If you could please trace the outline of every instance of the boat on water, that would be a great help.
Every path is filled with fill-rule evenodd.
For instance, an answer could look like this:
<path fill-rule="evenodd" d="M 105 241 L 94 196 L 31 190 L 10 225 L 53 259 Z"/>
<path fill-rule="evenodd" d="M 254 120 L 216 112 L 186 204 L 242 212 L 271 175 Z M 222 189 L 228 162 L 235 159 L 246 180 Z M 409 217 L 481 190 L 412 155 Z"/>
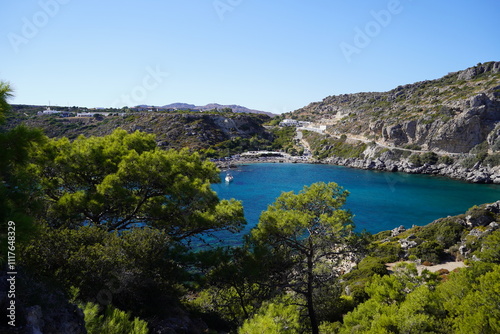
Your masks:
<path fill-rule="evenodd" d="M 226 173 L 225 179 L 226 183 L 231 183 L 229 182 L 233 181 L 234 177 L 229 173 Z"/>

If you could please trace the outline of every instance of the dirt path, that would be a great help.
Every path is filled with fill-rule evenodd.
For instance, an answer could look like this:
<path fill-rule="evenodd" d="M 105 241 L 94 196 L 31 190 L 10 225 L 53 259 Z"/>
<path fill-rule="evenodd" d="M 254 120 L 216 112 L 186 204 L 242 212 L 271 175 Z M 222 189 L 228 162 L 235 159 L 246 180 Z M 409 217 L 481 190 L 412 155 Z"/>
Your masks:
<path fill-rule="evenodd" d="M 451 272 L 452 271 L 457 268 L 462 268 L 467 266 L 461 261 L 452 261 L 450 262 L 444 262 L 444 263 L 431 266 L 417 265 L 417 269 L 419 274 L 420 275 L 424 269 L 426 269 L 432 272 L 436 272 L 441 269 L 445 269 Z M 395 265 L 404 262 L 397 262 L 393 263 L 388 263 L 386 264 L 387 268 L 390 272 L 392 272 Z"/>

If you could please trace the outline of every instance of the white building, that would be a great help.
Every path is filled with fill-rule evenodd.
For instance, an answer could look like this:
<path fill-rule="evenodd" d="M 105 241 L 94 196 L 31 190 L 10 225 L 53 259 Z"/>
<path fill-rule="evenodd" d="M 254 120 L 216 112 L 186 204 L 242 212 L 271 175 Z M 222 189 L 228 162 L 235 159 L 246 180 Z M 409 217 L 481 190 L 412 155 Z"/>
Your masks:
<path fill-rule="evenodd" d="M 295 119 L 285 119 L 278 124 L 283 127 L 286 126 L 296 126 L 294 127 L 302 126 L 306 126 L 311 123 L 310 122 L 294 120 Z"/>
<path fill-rule="evenodd" d="M 41 115 L 46 115 L 57 114 L 61 114 L 62 112 L 63 111 L 51 110 L 50 107 L 47 107 L 47 109 L 43 111 L 40 111 L 36 114 Z"/>

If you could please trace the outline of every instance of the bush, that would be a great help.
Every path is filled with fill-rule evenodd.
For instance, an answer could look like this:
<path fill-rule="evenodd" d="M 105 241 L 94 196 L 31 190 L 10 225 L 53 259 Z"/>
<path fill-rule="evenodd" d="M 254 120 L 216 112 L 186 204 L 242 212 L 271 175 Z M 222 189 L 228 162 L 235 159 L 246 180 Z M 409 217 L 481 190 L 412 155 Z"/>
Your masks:
<path fill-rule="evenodd" d="M 450 165 L 454 163 L 454 159 L 451 157 L 446 155 L 444 156 L 440 156 L 438 159 L 437 163 L 440 164 Z"/>
<path fill-rule="evenodd" d="M 416 247 L 411 249 L 410 249 L 409 253 L 416 256 L 425 262 L 426 261 L 433 263 L 439 263 L 441 259 L 444 255 L 444 248 L 441 244 L 433 240 L 425 241 Z"/>
<path fill-rule="evenodd" d="M 423 165 L 421 158 L 419 154 L 412 154 L 409 158 L 409 162 L 416 167 L 419 167 Z"/>
<path fill-rule="evenodd" d="M 497 230 L 488 235 L 483 241 L 480 251 L 476 254 L 481 260 L 485 262 L 496 263 L 500 263 L 500 230 Z"/>
<path fill-rule="evenodd" d="M 425 163 L 432 165 L 436 164 L 439 158 L 439 157 L 436 153 L 432 152 L 427 152 L 421 155 L 421 161 L 423 164 L 427 164 Z"/>
<path fill-rule="evenodd" d="M 489 155 L 484 159 L 483 164 L 492 167 L 499 166 L 500 164 L 500 153 L 496 153 L 496 154 Z"/>
<path fill-rule="evenodd" d="M 416 236 L 422 239 L 429 240 L 435 240 L 441 244 L 444 248 L 448 248 L 460 241 L 462 232 L 464 231 L 464 227 L 459 223 L 449 219 L 442 219 L 423 227 L 416 233 Z"/>
<path fill-rule="evenodd" d="M 417 144 L 408 144 L 403 147 L 403 148 L 411 150 L 421 150 L 421 147 Z"/>
<path fill-rule="evenodd" d="M 383 243 L 372 243 L 369 247 L 369 252 L 370 256 L 376 257 L 380 259 L 385 262 L 395 262 L 400 258 L 401 248 L 400 244 L 396 242 L 385 242 Z"/>
<path fill-rule="evenodd" d="M 111 306 L 107 306 L 104 313 L 100 312 L 99 305 L 92 303 L 87 303 L 82 306 L 84 316 L 85 326 L 89 334 L 99 334 L 103 333 L 112 334 L 127 334 L 131 333 L 136 334 L 148 334 L 147 322 L 144 321 L 138 318 L 130 319 L 130 313 L 122 311 Z"/>

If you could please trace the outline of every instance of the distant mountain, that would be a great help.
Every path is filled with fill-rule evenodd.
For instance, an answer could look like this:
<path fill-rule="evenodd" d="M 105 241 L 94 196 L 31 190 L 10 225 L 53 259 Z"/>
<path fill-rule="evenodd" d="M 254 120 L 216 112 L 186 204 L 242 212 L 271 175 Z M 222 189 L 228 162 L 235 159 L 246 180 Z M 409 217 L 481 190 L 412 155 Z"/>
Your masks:
<path fill-rule="evenodd" d="M 249 113 L 264 114 L 268 115 L 272 117 L 276 115 L 269 112 L 252 109 L 247 108 L 243 106 L 235 105 L 223 105 L 215 103 L 211 103 L 203 106 L 197 106 L 192 104 L 184 103 L 173 103 L 156 108 L 163 109 L 186 110 L 190 110 L 209 111 L 207 110 L 230 108 L 233 112 L 238 113 Z M 135 108 L 151 108 L 156 106 L 140 105 Z"/>
<path fill-rule="evenodd" d="M 198 108 L 196 106 L 192 104 L 182 103 L 173 103 L 171 104 L 162 106 L 161 109 L 182 109 L 193 110 Z"/>

